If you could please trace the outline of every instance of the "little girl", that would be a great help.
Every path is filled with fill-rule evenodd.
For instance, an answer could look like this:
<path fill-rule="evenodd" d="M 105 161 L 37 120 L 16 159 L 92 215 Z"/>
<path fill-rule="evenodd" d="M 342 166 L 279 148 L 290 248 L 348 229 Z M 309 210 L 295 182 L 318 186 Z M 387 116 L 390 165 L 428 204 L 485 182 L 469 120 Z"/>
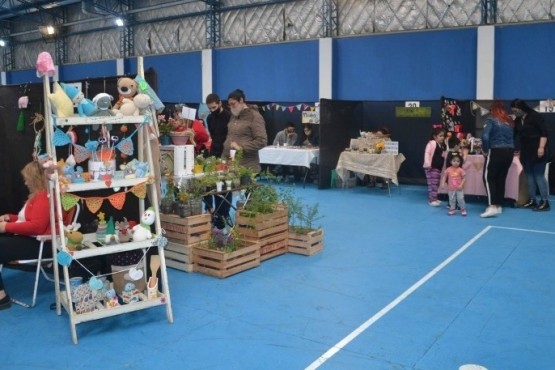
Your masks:
<path fill-rule="evenodd" d="M 465 180 L 465 170 L 461 167 L 462 159 L 459 153 L 455 152 L 450 154 L 450 162 L 451 166 L 446 169 L 441 182 L 442 186 L 447 186 L 449 201 L 449 206 L 448 215 L 454 215 L 458 204 L 462 217 L 467 215 L 465 204 L 463 188 Z"/>
<path fill-rule="evenodd" d="M 440 183 L 441 174 L 444 164 L 445 152 L 446 148 L 444 143 L 445 137 L 445 131 L 441 128 L 435 128 L 432 132 L 431 137 L 425 148 L 423 169 L 424 167 L 428 188 L 428 204 L 431 206 L 439 206 L 442 204 L 438 199 L 438 191 Z"/>

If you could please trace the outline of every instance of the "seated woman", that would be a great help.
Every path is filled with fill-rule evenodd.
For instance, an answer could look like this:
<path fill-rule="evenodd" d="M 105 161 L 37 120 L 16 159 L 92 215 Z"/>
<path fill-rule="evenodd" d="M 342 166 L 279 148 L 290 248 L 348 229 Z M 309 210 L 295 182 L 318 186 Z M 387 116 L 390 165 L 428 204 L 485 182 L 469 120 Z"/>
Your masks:
<path fill-rule="evenodd" d="M 319 146 L 319 136 L 317 130 L 314 130 L 311 124 L 305 124 L 302 132 L 297 141 L 296 146 L 309 147 L 315 147 Z"/>
<path fill-rule="evenodd" d="M 29 197 L 18 214 L 5 214 L 0 216 L 0 265 L 4 265 L 11 261 L 25 259 L 34 259 L 38 257 L 38 253 L 40 242 L 31 236 L 50 234 L 50 229 L 49 206 L 48 193 L 46 187 L 46 181 L 43 170 L 39 162 L 34 161 L 29 163 L 22 169 L 21 173 L 25 184 L 29 191 Z M 10 308 L 11 302 L 9 295 L 5 292 L 2 277 L 0 272 L 0 310 Z M 46 258 L 50 258 L 52 254 L 51 248 L 44 248 L 43 254 Z"/>

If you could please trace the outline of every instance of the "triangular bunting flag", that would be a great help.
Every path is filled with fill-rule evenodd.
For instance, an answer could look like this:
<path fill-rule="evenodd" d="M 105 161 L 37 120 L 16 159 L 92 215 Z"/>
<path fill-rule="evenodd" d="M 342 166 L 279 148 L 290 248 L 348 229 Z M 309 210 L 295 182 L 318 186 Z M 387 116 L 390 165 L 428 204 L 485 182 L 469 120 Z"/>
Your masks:
<path fill-rule="evenodd" d="M 280 108 L 280 105 L 276 104 L 273 105 L 275 105 L 275 109 L 277 112 Z"/>
<path fill-rule="evenodd" d="M 297 106 L 296 104 L 296 108 L 299 110 L 301 110 L 302 104 L 298 104 Z"/>
<path fill-rule="evenodd" d="M 309 107 L 308 106 L 307 104 L 303 104 L 303 110 L 305 110 Z"/>
<path fill-rule="evenodd" d="M 146 184 L 142 183 L 132 187 L 131 192 L 136 196 L 141 199 L 144 199 L 146 196 Z"/>
<path fill-rule="evenodd" d="M 97 212 L 100 208 L 102 204 L 103 200 L 102 198 L 94 197 L 92 198 L 87 198 L 85 199 L 85 203 L 90 212 L 96 214 Z"/>
<path fill-rule="evenodd" d="M 288 109 L 290 113 L 293 112 L 294 108 L 294 106 L 289 106 Z"/>
<path fill-rule="evenodd" d="M 126 193 L 122 192 L 121 193 L 117 193 L 110 196 L 108 198 L 109 201 L 112 206 L 120 211 L 123 207 L 125 202 L 125 194 Z"/>
<path fill-rule="evenodd" d="M 288 108 L 284 106 L 281 106 L 281 110 L 284 111 Z"/>
<path fill-rule="evenodd" d="M 62 193 L 61 196 L 61 200 L 62 206 L 65 211 L 69 210 L 77 204 L 79 200 L 79 197 L 69 193 Z"/>

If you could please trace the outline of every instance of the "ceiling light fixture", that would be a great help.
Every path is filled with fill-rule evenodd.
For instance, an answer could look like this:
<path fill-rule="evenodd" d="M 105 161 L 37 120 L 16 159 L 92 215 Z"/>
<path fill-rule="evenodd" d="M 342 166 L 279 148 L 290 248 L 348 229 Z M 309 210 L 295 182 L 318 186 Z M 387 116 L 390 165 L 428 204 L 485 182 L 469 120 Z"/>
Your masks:
<path fill-rule="evenodd" d="M 55 33 L 55 28 L 53 26 L 49 25 L 46 28 L 48 36 L 49 35 L 54 35 Z"/>
<path fill-rule="evenodd" d="M 4 47 L 6 44 L 6 42 L 5 41 L 0 39 L 0 47 Z"/>
<path fill-rule="evenodd" d="M 125 26 L 124 25 L 124 21 L 120 18 L 116 18 L 115 20 L 115 24 L 119 27 Z"/>

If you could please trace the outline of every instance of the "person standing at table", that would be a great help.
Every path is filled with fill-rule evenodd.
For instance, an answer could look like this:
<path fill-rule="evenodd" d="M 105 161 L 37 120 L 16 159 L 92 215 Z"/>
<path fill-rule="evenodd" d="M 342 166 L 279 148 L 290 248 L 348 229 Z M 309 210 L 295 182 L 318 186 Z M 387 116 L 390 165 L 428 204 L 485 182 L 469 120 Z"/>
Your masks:
<path fill-rule="evenodd" d="M 484 182 L 488 199 L 488 206 L 484 212 L 479 216 L 483 218 L 492 217 L 502 213 L 502 205 L 505 195 L 505 188 L 506 178 L 513 160 L 514 154 L 514 122 L 505 109 L 500 101 L 495 100 L 490 109 L 490 117 L 485 120 L 482 135 L 482 147 L 485 158 L 483 177 Z"/>
<path fill-rule="evenodd" d="M 431 137 L 426 146 L 424 156 L 424 162 L 423 166 L 426 177 L 428 189 L 428 205 L 436 207 L 441 206 L 441 202 L 438 198 L 438 192 L 440 184 L 441 174 L 445 161 L 446 149 L 444 141 L 445 139 L 445 131 L 441 128 L 435 128 L 432 132 Z"/>
<path fill-rule="evenodd" d="M 240 165 L 248 168 L 258 174 L 261 169 L 259 161 L 258 151 L 266 146 L 268 141 L 264 119 L 256 107 L 250 107 L 246 104 L 244 91 L 237 89 L 228 94 L 228 102 L 232 115 L 231 119 L 228 125 L 228 132 L 227 137 L 224 143 L 223 155 L 231 159 L 231 150 L 243 151 Z"/>
<path fill-rule="evenodd" d="M 519 150 L 520 160 L 523 166 L 527 181 L 528 201 L 520 207 L 526 208 L 530 208 L 536 211 L 550 211 L 550 206 L 548 200 L 548 185 L 545 176 L 546 167 L 550 159 L 547 128 L 543 117 L 537 112 L 530 107 L 522 99 L 516 99 L 511 102 L 511 107 L 513 114 L 517 117 L 515 120 L 515 131 L 517 139 L 516 143 Z M 540 197 L 540 201 L 539 206 L 536 202 L 536 193 L 539 189 Z"/>
<path fill-rule="evenodd" d="M 231 112 L 223 107 L 221 100 L 217 94 L 212 93 L 206 96 L 206 103 L 210 112 L 207 118 L 207 123 L 212 142 L 209 154 L 212 156 L 222 157 L 223 150 L 228 131 L 228 124 L 231 117 Z M 221 229 L 225 226 L 225 220 L 229 219 L 230 205 L 232 201 L 232 192 L 225 193 L 225 199 L 219 196 L 213 196 L 205 197 L 204 201 L 207 207 L 213 215 L 214 219 L 214 225 Z"/>

